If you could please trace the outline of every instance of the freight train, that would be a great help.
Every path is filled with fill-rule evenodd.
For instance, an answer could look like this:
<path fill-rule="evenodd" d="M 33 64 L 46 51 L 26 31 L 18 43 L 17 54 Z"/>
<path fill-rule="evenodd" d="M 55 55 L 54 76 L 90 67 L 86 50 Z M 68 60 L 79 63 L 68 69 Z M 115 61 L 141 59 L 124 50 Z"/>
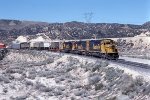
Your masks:
<path fill-rule="evenodd" d="M 19 47 L 21 49 L 33 49 L 44 50 L 57 51 L 67 53 L 71 53 L 83 55 L 92 56 L 103 58 L 110 59 L 118 59 L 119 57 L 117 47 L 115 41 L 114 41 L 111 39 L 85 39 L 81 40 L 66 40 L 62 41 L 64 40 L 56 41 L 50 41 L 49 43 L 47 42 L 37 42 L 31 43 L 33 42 L 27 43 L 29 42 L 21 43 Z"/>

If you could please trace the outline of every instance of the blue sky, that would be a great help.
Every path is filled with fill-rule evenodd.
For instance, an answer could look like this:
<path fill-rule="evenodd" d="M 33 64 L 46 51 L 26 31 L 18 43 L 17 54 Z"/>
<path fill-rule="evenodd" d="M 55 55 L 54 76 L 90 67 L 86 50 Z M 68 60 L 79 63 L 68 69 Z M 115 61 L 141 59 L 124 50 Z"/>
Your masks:
<path fill-rule="evenodd" d="M 93 23 L 122 23 L 127 24 L 125 23 L 134 24 L 142 24 L 146 22 L 146 21 L 150 21 L 150 4 L 149 0 L 0 0 L 0 19 L 15 19 L 22 20 L 37 21 L 41 21 L 53 23 L 54 22 L 66 22 L 75 21 L 86 22 L 85 17 L 85 13 L 91 13 L 92 11 L 93 15 L 91 21 Z"/>

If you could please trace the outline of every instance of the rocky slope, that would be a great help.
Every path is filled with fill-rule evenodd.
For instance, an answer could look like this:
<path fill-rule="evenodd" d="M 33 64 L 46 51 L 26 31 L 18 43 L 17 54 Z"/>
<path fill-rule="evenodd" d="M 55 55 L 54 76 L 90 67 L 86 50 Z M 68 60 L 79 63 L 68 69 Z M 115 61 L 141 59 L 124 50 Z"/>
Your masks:
<path fill-rule="evenodd" d="M 89 38 L 101 38 L 105 37 L 109 38 L 116 37 L 131 37 L 137 35 L 138 35 L 141 33 L 149 30 L 150 23 L 148 22 L 142 25 L 121 24 L 115 23 L 87 23 L 72 21 L 74 22 L 60 23 L 55 23 L 37 22 L 28 21 L 10 20 L 0 20 L 0 37 L 2 42 L 3 40 L 6 44 L 7 43 L 13 40 L 19 36 L 20 35 L 34 35 L 40 33 L 44 33 L 52 39 L 70 39 Z"/>

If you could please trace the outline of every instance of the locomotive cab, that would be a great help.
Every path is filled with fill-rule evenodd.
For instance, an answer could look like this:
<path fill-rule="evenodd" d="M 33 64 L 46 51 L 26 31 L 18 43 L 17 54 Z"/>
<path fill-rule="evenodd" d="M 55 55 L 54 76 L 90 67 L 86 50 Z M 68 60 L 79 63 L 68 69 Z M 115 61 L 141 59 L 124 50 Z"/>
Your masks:
<path fill-rule="evenodd" d="M 118 51 L 116 45 L 114 41 L 110 39 L 105 39 L 101 41 L 101 53 L 106 57 L 104 58 L 113 59 L 118 59 L 119 58 Z"/>

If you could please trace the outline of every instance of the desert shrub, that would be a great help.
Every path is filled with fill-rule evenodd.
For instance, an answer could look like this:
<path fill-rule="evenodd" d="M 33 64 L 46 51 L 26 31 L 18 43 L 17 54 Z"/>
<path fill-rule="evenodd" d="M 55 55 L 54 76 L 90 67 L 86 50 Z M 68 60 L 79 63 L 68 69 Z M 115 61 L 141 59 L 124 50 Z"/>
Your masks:
<path fill-rule="evenodd" d="M 99 75 L 97 74 L 98 75 L 94 75 L 88 78 L 89 84 L 94 84 L 98 83 L 101 79 Z"/>
<path fill-rule="evenodd" d="M 26 100 L 28 97 L 28 95 L 21 95 L 23 96 L 11 97 L 9 98 L 12 100 Z"/>
<path fill-rule="evenodd" d="M 84 94 L 85 92 L 85 90 L 81 89 L 83 90 L 76 89 L 74 90 L 73 91 L 74 95 L 76 96 L 80 96 Z"/>
<path fill-rule="evenodd" d="M 97 70 L 99 71 L 100 68 L 108 66 L 108 62 L 102 61 L 97 61 L 94 65 L 92 69 L 93 72 Z"/>
<path fill-rule="evenodd" d="M 17 73 L 21 74 L 25 71 L 23 69 L 19 68 L 8 68 L 7 70 L 6 68 L 6 73 Z"/>
<path fill-rule="evenodd" d="M 60 83 L 61 82 L 59 78 L 55 78 L 55 82 L 58 83 Z"/>
<path fill-rule="evenodd" d="M 46 87 L 47 86 L 43 86 L 38 89 L 43 92 L 48 92 L 52 91 L 52 88 Z"/>
<path fill-rule="evenodd" d="M 42 83 L 38 82 L 36 82 L 34 86 L 35 86 L 35 89 L 39 89 L 38 90 L 43 87 L 45 87 Z"/>
<path fill-rule="evenodd" d="M 143 77 L 137 76 L 139 77 L 136 77 L 135 81 L 134 79 L 134 84 L 137 86 L 142 86 L 143 84 Z"/>
<path fill-rule="evenodd" d="M 45 77 L 49 76 L 53 74 L 51 71 L 40 71 L 37 73 L 39 77 Z"/>
<path fill-rule="evenodd" d="M 34 86 L 32 85 L 34 85 L 32 81 L 26 80 L 25 81 L 25 85 L 29 86 L 28 85 Z"/>
<path fill-rule="evenodd" d="M 148 85 L 147 87 L 144 82 L 142 77 L 138 77 L 135 79 L 131 79 L 133 80 L 128 81 L 128 84 L 124 84 L 124 86 L 122 88 L 122 94 L 129 95 L 130 97 L 134 97 L 135 95 L 140 94 L 146 92 L 144 93 L 149 94 L 150 92 L 148 89 Z"/>
<path fill-rule="evenodd" d="M 107 97 L 106 100 L 116 100 L 116 96 L 110 96 L 112 97 Z"/>
<path fill-rule="evenodd" d="M 146 85 L 145 85 L 142 92 L 143 95 L 149 95 L 150 93 L 150 84 Z"/>
<path fill-rule="evenodd" d="M 101 89 L 105 86 L 101 83 L 96 84 L 95 85 L 94 84 L 95 88 L 96 91 Z"/>
<path fill-rule="evenodd" d="M 116 78 L 120 77 L 120 73 L 118 73 L 118 71 L 111 67 L 109 69 L 108 67 L 105 71 L 105 80 L 107 80 L 111 82 L 115 80 Z"/>
<path fill-rule="evenodd" d="M 94 64 L 92 63 L 88 63 L 82 67 L 86 69 L 84 70 L 87 71 L 89 70 L 93 72 L 98 71 L 104 67 L 108 66 L 108 62 L 102 61 L 96 61 L 96 63 Z"/>
<path fill-rule="evenodd" d="M 82 87 L 86 90 L 91 90 L 92 89 L 92 85 L 85 85 Z"/>
<path fill-rule="evenodd" d="M 2 82 L 6 83 L 10 83 L 10 81 L 8 77 L 1 75 L 0 78 L 0 82 L 4 81 Z"/>
<path fill-rule="evenodd" d="M 8 88 L 3 88 L 3 92 L 6 93 L 8 92 Z"/>
<path fill-rule="evenodd" d="M 55 89 L 53 92 L 55 96 L 58 96 L 63 94 L 62 91 Z"/>
<path fill-rule="evenodd" d="M 37 74 L 30 74 L 26 77 L 30 79 L 35 79 L 36 75 Z"/>
<path fill-rule="evenodd" d="M 127 95 L 131 94 L 130 93 L 135 91 L 135 87 L 133 83 L 131 83 L 125 86 L 124 87 L 123 89 L 122 87 L 122 94 Z"/>
<path fill-rule="evenodd" d="M 70 88 L 73 89 L 81 88 L 83 86 L 81 84 L 77 83 L 72 83 L 74 84 L 70 84 Z"/>

